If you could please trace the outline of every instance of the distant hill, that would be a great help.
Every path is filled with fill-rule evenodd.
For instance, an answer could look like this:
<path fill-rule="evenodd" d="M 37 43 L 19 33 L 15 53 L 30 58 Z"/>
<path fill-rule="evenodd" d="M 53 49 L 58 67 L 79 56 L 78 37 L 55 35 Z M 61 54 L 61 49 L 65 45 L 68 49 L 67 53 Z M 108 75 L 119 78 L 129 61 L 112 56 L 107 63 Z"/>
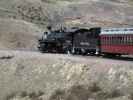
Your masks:
<path fill-rule="evenodd" d="M 133 0 L 11 0 L 13 1 L 5 0 L 1 0 L 0 3 L 0 17 L 5 18 L 11 18 L 20 20 L 24 20 L 28 22 L 36 24 L 40 27 L 43 28 L 47 25 L 50 24 L 54 26 L 55 25 L 65 24 L 72 25 L 85 25 L 102 26 L 110 26 L 114 25 L 119 26 L 130 26 L 133 24 L 132 20 L 133 18 L 133 14 L 132 10 L 133 10 L 132 2 Z"/>

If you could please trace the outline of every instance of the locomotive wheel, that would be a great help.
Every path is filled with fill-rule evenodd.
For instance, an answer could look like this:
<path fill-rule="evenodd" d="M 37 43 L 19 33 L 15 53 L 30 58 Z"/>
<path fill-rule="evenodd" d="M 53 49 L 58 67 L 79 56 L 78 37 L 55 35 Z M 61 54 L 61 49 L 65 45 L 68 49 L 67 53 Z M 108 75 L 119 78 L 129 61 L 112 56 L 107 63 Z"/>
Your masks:
<path fill-rule="evenodd" d="M 74 48 L 71 49 L 71 54 L 73 55 L 77 55 L 82 53 L 78 50 L 79 49 Z"/>
<path fill-rule="evenodd" d="M 72 54 L 71 51 L 72 50 L 66 50 L 66 54 Z"/>
<path fill-rule="evenodd" d="M 89 53 L 92 55 L 95 55 L 95 52 L 94 51 Z"/>
<path fill-rule="evenodd" d="M 72 54 L 71 48 L 65 48 L 64 50 L 63 48 L 63 53 L 68 54 Z"/>
<path fill-rule="evenodd" d="M 82 55 L 87 55 L 88 53 L 89 52 L 86 52 L 82 53 Z"/>
<path fill-rule="evenodd" d="M 107 57 L 113 58 L 111 57 L 116 57 L 116 54 L 104 53 L 104 56 Z"/>
<path fill-rule="evenodd" d="M 117 54 L 118 57 L 122 56 L 120 55 L 122 54 Z"/>
<path fill-rule="evenodd" d="M 82 52 L 82 55 L 87 55 L 88 54 L 88 50 L 87 52 L 86 50 Z"/>

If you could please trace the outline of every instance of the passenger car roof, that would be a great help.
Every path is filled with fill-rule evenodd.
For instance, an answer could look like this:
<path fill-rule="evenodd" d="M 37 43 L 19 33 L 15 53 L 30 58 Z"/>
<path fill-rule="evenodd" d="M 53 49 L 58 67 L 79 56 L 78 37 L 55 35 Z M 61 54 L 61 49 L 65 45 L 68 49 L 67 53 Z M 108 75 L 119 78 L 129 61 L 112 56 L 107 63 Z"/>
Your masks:
<path fill-rule="evenodd" d="M 133 34 L 133 28 L 102 28 L 101 31 L 100 35 L 101 33 L 101 35 L 104 34 Z"/>

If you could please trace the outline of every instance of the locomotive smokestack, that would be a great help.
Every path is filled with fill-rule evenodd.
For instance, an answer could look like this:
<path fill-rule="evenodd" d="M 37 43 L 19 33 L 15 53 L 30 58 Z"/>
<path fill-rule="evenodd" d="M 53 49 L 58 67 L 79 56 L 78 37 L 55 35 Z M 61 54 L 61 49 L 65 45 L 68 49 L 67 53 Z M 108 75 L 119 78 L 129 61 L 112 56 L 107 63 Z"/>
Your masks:
<path fill-rule="evenodd" d="M 50 31 L 52 31 L 52 26 L 47 26 L 47 29 Z"/>

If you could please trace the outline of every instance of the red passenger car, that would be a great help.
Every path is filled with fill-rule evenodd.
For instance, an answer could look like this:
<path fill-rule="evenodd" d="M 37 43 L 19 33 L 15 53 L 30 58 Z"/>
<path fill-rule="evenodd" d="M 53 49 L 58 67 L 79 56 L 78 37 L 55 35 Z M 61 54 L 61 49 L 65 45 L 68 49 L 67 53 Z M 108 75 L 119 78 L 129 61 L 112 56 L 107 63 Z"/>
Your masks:
<path fill-rule="evenodd" d="M 116 54 L 120 55 L 125 54 L 133 54 L 133 28 L 109 28 L 107 29 L 102 29 L 101 32 L 100 36 L 101 46 L 100 48 L 102 53 L 112 54 Z"/>

